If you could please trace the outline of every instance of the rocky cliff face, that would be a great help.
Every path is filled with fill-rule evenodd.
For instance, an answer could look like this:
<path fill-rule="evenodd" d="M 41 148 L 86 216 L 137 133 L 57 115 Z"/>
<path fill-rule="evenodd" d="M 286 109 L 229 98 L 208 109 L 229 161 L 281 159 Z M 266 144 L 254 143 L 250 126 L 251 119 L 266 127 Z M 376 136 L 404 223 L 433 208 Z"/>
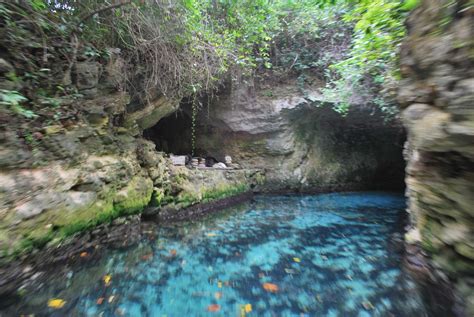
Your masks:
<path fill-rule="evenodd" d="M 408 139 L 406 154 L 408 162 L 406 182 L 408 187 L 409 209 L 415 227 L 408 236 L 411 242 L 416 242 L 420 237 L 422 246 L 431 257 L 435 265 L 454 281 L 457 291 L 465 300 L 468 315 L 474 315 L 474 69 L 474 7 L 471 1 L 442 1 L 424 0 L 408 21 L 409 35 L 402 48 L 402 70 L 404 78 L 399 96 L 403 107 L 403 118 L 408 131 Z"/>
<path fill-rule="evenodd" d="M 53 121 L 29 121 L 14 115 L 6 108 L 0 108 L 0 217 L 0 265 L 48 245 L 57 246 L 74 234 L 111 221 L 115 218 L 141 212 L 147 206 L 152 207 L 150 213 L 165 207 L 169 210 L 176 210 L 198 203 L 225 197 L 249 190 L 264 178 L 256 171 L 189 170 L 184 167 L 173 166 L 165 154 L 155 151 L 155 145 L 139 136 L 142 130 L 154 124 L 177 108 L 178 104 L 161 97 L 146 105 L 132 105 L 125 93 L 104 89 L 99 80 L 96 63 L 81 63 L 74 73 L 77 86 L 88 98 L 71 102 L 66 113 Z"/>
<path fill-rule="evenodd" d="M 235 161 L 245 167 L 258 167 L 266 170 L 267 181 L 265 190 L 338 190 L 403 188 L 403 176 L 404 164 L 401 152 L 404 140 L 404 131 L 398 122 L 385 123 L 376 109 L 369 106 L 356 108 L 344 117 L 332 110 L 330 106 L 318 107 L 314 104 L 321 98 L 317 88 L 304 94 L 298 89 L 296 84 L 275 84 L 257 88 L 250 79 L 246 78 L 236 83 L 204 112 L 198 120 L 197 148 L 210 155 L 222 160 L 225 155 L 231 155 Z"/>

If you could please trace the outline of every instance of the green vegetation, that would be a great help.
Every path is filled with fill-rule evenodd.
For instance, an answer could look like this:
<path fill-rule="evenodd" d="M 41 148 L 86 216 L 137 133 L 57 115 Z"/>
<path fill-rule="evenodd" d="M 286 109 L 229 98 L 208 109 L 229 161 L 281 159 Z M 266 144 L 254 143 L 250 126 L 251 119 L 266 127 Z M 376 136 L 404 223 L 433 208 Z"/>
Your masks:
<path fill-rule="evenodd" d="M 4 56 L 15 67 L 7 76 L 16 88 L 1 90 L 1 103 L 27 119 L 35 120 L 39 116 L 58 116 L 58 108 L 81 95 L 70 79 L 77 61 L 96 61 L 105 66 L 118 54 L 124 61 L 119 71 L 122 77 L 116 86 L 129 91 L 134 102 L 146 102 L 160 94 L 175 98 L 213 92 L 222 80 L 233 74 L 253 74 L 269 69 L 280 75 L 296 75 L 301 89 L 316 79 L 326 84 L 325 94 L 329 100 L 336 103 L 335 110 L 345 114 L 351 104 L 373 102 L 390 114 L 394 112 L 388 87 L 397 81 L 397 57 L 398 47 L 405 33 L 403 23 L 408 11 L 416 6 L 417 0 L 201 0 L 156 1 L 146 0 L 101 1 L 93 0 L 42 0 L 18 1 L 0 3 L 1 26 L 4 35 L 0 43 Z M 353 100 L 353 94 L 360 96 L 359 100 Z M 39 111 L 44 108 L 56 110 Z"/>
<path fill-rule="evenodd" d="M 344 17 L 345 22 L 354 24 L 351 47 L 347 57 L 330 66 L 334 71 L 336 76 L 330 78 L 328 89 L 324 92 L 331 97 L 339 96 L 340 102 L 336 107 L 337 112 L 345 113 L 351 104 L 350 91 L 356 91 L 364 101 L 370 100 L 376 104 L 388 115 L 395 115 L 398 111 L 393 98 L 394 93 L 389 90 L 396 87 L 396 82 L 399 78 L 397 60 L 400 43 L 405 35 L 404 21 L 409 11 L 417 6 L 418 0 L 403 1 L 397 0 L 360 0 Z"/>
<path fill-rule="evenodd" d="M 212 190 L 205 190 L 202 196 L 202 201 L 204 202 L 208 202 L 216 200 L 222 199 L 233 196 L 245 192 L 249 190 L 249 188 L 247 184 L 238 184 L 234 185 L 227 185 L 212 189 Z"/>
<path fill-rule="evenodd" d="M 0 104 L 6 106 L 10 107 L 12 111 L 27 118 L 33 118 L 37 116 L 30 110 L 24 109 L 21 105 L 22 102 L 27 101 L 27 98 L 22 95 L 17 91 L 8 90 L 0 89 Z"/>
<path fill-rule="evenodd" d="M 138 177 L 132 180 L 126 187 L 120 191 L 111 191 L 106 195 L 107 199 L 96 201 L 93 205 L 73 211 L 60 209 L 50 211 L 39 216 L 35 223 L 42 224 L 32 228 L 30 223 L 27 221 L 21 225 L 19 230 L 23 232 L 21 240 L 16 243 L 9 250 L 1 250 L 6 258 L 14 258 L 31 251 L 35 249 L 40 249 L 49 243 L 56 245 L 74 234 L 88 230 L 102 224 L 111 222 L 117 218 L 140 213 L 149 203 L 152 195 L 152 182 Z"/>
<path fill-rule="evenodd" d="M 205 203 L 230 197 L 250 190 L 249 185 L 245 183 L 239 183 L 235 184 L 224 184 L 209 188 L 204 187 L 201 192 L 183 191 L 177 195 L 165 194 L 159 190 L 154 192 L 151 203 L 154 207 L 162 207 L 166 206 L 177 209 L 186 208 L 199 203 Z"/>

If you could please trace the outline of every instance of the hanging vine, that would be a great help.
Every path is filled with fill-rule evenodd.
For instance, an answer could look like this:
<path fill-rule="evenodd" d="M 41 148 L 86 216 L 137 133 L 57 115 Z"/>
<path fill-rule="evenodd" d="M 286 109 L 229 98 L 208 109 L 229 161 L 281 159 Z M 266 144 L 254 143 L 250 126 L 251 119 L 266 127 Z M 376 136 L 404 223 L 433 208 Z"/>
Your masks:
<path fill-rule="evenodd" d="M 193 158 L 195 154 L 196 142 L 196 120 L 198 108 L 198 106 L 195 98 L 194 97 L 192 104 L 192 118 L 191 137 L 191 141 L 192 149 L 191 154 Z"/>
<path fill-rule="evenodd" d="M 191 118 L 192 122 L 191 131 L 191 147 L 192 145 L 191 154 L 193 158 L 195 154 L 196 144 L 196 130 L 197 114 L 199 109 L 202 105 L 200 101 L 199 102 L 197 93 L 201 90 L 199 89 L 201 88 L 199 84 L 193 84 L 192 86 L 193 94 L 193 98 L 191 104 L 192 110 L 192 114 Z"/>

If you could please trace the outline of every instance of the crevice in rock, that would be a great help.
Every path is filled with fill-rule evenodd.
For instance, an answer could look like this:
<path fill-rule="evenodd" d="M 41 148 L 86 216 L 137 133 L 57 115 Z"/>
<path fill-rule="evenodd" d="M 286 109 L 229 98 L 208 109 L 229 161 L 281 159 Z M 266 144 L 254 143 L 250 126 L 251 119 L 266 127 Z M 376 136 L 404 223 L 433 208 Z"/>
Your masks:
<path fill-rule="evenodd" d="M 192 117 L 186 112 L 180 110 L 162 119 L 155 125 L 150 128 L 143 131 L 143 136 L 147 139 L 155 143 L 157 151 L 161 151 L 178 155 L 189 155 L 192 151 Z"/>

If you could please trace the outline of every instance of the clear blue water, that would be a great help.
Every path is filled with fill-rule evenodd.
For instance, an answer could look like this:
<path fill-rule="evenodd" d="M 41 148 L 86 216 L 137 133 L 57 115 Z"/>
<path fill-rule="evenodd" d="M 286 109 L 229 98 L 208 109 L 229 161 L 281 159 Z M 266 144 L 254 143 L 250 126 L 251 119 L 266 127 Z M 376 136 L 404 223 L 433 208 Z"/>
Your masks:
<path fill-rule="evenodd" d="M 257 196 L 253 202 L 231 208 L 198 221 L 153 227 L 139 244 L 127 249 L 104 251 L 100 259 L 64 274 L 52 275 L 46 283 L 32 292 L 27 291 L 13 309 L 19 314 L 70 316 L 330 316 L 427 316 L 415 282 L 401 268 L 401 250 L 394 241 L 400 241 L 405 204 L 403 196 L 383 193 L 348 193 L 307 196 Z M 67 302 L 61 309 L 47 308 L 49 298 L 59 298 Z M 105 275 L 110 275 L 109 286 L 104 281 Z"/>

